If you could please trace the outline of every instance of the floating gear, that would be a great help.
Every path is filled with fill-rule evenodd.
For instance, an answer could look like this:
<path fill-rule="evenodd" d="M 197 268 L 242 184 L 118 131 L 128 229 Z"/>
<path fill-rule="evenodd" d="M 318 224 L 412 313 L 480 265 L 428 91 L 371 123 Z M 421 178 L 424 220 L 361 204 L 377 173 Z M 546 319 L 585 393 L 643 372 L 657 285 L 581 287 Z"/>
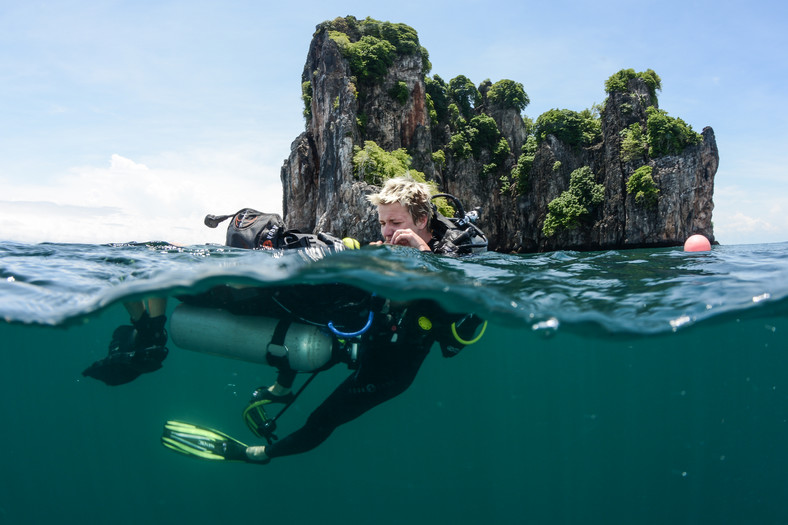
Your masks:
<path fill-rule="evenodd" d="M 348 237 L 341 239 L 329 233 L 321 232 L 314 234 L 303 233 L 296 229 L 287 229 L 280 215 L 273 213 L 266 213 L 250 208 L 244 208 L 231 215 L 207 215 L 204 220 L 205 225 L 211 228 L 215 228 L 225 220 L 232 218 L 228 225 L 226 237 L 226 245 L 246 249 L 265 249 L 272 250 L 276 249 L 321 248 L 333 251 L 342 251 L 346 249 L 357 249 L 359 245 L 357 240 Z"/>

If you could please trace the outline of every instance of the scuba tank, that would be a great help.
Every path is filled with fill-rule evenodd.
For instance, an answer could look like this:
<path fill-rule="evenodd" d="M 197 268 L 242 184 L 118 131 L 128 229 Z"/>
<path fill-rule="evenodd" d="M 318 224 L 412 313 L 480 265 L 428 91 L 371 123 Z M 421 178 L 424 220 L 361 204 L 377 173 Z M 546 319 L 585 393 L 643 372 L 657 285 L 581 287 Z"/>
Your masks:
<path fill-rule="evenodd" d="M 268 317 L 236 315 L 223 309 L 199 307 L 181 303 L 175 309 L 170 319 L 169 334 L 173 342 L 183 349 L 257 363 L 269 364 L 278 359 L 285 359 L 292 370 L 303 372 L 319 370 L 330 362 L 333 354 L 334 342 L 332 336 L 320 327 Z"/>

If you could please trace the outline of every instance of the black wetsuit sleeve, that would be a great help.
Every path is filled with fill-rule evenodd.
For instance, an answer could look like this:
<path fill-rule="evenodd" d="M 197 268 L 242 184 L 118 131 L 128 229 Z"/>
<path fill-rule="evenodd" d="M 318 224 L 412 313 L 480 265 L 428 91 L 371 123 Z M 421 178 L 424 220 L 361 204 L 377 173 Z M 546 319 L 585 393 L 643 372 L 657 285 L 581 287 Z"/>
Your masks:
<path fill-rule="evenodd" d="M 310 414 L 304 426 L 278 441 L 266 446 L 266 455 L 272 458 L 302 453 L 311 450 L 327 439 L 337 427 L 355 419 L 374 407 L 397 396 L 406 390 L 414 380 L 421 365 L 429 350 L 431 343 L 413 344 L 396 343 L 389 340 L 373 341 L 373 346 L 364 351 L 359 367 L 337 387 L 329 397 Z"/>

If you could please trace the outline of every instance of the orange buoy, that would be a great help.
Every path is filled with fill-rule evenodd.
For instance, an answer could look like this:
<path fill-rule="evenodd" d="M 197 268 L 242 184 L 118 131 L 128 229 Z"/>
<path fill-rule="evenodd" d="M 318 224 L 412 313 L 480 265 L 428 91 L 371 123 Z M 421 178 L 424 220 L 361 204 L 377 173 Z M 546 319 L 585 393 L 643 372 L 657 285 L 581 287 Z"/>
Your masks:
<path fill-rule="evenodd" d="M 690 252 L 711 251 L 711 246 L 710 241 L 704 236 L 700 234 L 696 234 L 691 236 L 685 241 L 684 248 L 684 252 Z"/>

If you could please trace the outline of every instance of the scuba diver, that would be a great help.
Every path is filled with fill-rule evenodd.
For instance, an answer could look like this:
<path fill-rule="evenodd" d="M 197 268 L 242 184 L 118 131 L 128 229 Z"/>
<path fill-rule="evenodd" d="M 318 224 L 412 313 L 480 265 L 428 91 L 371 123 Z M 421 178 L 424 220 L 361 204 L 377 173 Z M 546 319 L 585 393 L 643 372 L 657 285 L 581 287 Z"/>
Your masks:
<path fill-rule="evenodd" d="M 263 464 L 274 458 L 307 452 L 325 441 L 338 426 L 353 420 L 370 409 L 404 392 L 412 383 L 433 344 L 439 343 L 444 357 L 453 357 L 465 346 L 479 341 L 488 323 L 475 315 L 450 313 L 433 300 L 394 302 L 345 284 L 239 288 L 219 285 L 202 294 L 182 297 L 170 320 L 170 333 L 178 347 L 266 363 L 278 369 L 274 384 L 256 389 L 242 417 L 254 435 L 267 441 L 265 445 L 248 446 L 221 432 L 180 421 L 167 421 L 161 443 L 177 452 L 206 459 L 242 461 Z M 383 240 L 371 244 L 400 245 L 444 255 L 457 255 L 486 251 L 487 239 L 472 222 L 473 212 L 467 215 L 458 201 L 449 195 L 431 196 L 429 185 L 405 177 L 387 180 L 380 192 L 367 197 L 376 206 Z M 318 372 L 342 362 L 352 370 L 349 376 L 310 414 L 303 426 L 280 440 L 275 433 L 277 419 L 287 410 Z M 250 211 L 241 209 L 228 229 L 228 244 L 253 248 L 276 247 L 283 225 L 267 215 L 258 221 L 257 231 L 239 231 L 238 215 Z M 320 240 L 303 234 L 290 243 L 325 243 L 337 250 L 354 244 L 324 234 Z M 441 196 L 454 200 L 456 215 L 450 219 L 438 213 L 431 199 Z M 312 372 L 296 392 L 292 388 L 298 373 Z M 205 224 L 218 222 L 231 216 L 208 217 Z M 282 407 L 274 418 L 267 413 L 275 404 Z"/>

